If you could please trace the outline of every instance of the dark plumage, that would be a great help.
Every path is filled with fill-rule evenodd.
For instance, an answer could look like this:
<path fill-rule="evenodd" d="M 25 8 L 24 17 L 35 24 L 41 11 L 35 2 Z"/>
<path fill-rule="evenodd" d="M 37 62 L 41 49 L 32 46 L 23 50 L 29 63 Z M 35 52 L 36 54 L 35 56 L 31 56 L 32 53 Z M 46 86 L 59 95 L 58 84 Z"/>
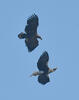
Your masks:
<path fill-rule="evenodd" d="M 42 83 L 43 84 L 47 84 L 45 83 L 49 82 L 49 76 L 48 75 L 49 69 L 48 65 L 49 57 L 48 53 L 45 51 L 40 57 L 37 63 L 37 68 L 38 66 L 39 71 L 43 71 L 43 74 L 39 75 L 38 78 L 38 82 Z"/>
<path fill-rule="evenodd" d="M 45 84 L 49 82 L 50 80 L 48 75 L 39 75 L 38 78 L 38 82 L 42 84 Z"/>
<path fill-rule="evenodd" d="M 27 34 L 33 36 L 31 35 L 36 35 L 37 34 L 37 30 L 38 24 L 39 23 L 38 16 L 34 14 L 32 16 L 28 18 L 26 28 L 25 26 L 25 31 Z"/>
<path fill-rule="evenodd" d="M 27 25 L 25 27 L 25 33 L 22 32 L 17 36 L 21 39 L 25 39 L 25 43 L 27 47 L 29 52 L 30 52 L 36 48 L 39 44 L 39 41 L 36 39 L 38 38 L 42 40 L 42 39 L 37 33 L 37 28 L 39 24 L 39 20 L 37 15 L 35 14 L 34 14 L 28 18 L 27 21 Z"/>
<path fill-rule="evenodd" d="M 38 78 L 38 82 L 44 85 L 45 84 L 49 82 L 50 82 L 50 80 L 48 74 L 50 74 L 50 73 L 55 71 L 57 68 L 58 67 L 56 67 L 52 69 L 51 70 L 48 66 L 49 56 L 47 52 L 46 51 L 44 52 L 43 53 L 40 57 L 37 63 L 37 66 L 39 70 L 39 72 L 35 72 L 30 76 L 34 76 L 39 75 Z"/>
<path fill-rule="evenodd" d="M 39 71 L 44 71 L 45 74 L 48 74 L 49 69 L 48 65 L 49 57 L 48 53 L 45 51 L 40 57 L 37 63 L 37 68 L 38 66 Z"/>

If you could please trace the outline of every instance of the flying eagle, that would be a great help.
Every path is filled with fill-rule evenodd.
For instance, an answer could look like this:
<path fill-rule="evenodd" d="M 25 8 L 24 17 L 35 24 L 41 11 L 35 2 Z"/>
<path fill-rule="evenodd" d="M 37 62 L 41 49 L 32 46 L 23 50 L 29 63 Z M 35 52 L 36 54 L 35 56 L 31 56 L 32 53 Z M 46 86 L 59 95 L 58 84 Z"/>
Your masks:
<path fill-rule="evenodd" d="M 29 52 L 33 51 L 39 44 L 39 41 L 37 40 L 38 38 L 42 40 L 41 35 L 40 37 L 37 33 L 37 28 L 39 24 L 39 20 L 37 15 L 35 14 L 31 15 L 27 20 L 27 25 L 25 27 L 25 33 L 22 32 L 17 36 L 21 39 L 25 39 L 25 43 L 27 47 Z"/>
<path fill-rule="evenodd" d="M 38 82 L 44 85 L 49 82 L 50 82 L 50 80 L 48 74 L 52 73 L 52 72 L 56 71 L 57 67 L 56 67 L 52 69 L 51 70 L 48 66 L 49 56 L 47 52 L 46 51 L 44 52 L 43 53 L 40 57 L 37 63 L 37 68 L 40 70 L 31 74 L 33 75 L 30 76 L 37 76 L 38 74 Z"/>

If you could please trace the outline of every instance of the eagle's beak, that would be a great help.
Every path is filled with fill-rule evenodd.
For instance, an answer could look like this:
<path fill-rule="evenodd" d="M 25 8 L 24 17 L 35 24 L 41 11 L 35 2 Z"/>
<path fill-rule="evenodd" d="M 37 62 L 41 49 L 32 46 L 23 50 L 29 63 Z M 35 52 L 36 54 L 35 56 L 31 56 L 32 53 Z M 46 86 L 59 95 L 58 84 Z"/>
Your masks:
<path fill-rule="evenodd" d="M 58 68 L 56 67 L 52 69 L 54 70 L 52 71 L 56 71 Z"/>

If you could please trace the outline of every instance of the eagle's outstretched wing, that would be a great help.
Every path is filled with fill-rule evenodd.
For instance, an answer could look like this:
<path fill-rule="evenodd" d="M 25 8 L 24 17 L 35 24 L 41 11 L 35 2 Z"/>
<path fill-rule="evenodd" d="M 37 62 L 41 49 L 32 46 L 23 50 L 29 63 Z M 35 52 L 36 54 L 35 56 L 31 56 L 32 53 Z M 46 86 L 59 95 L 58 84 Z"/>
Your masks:
<path fill-rule="evenodd" d="M 33 35 L 37 34 L 37 29 L 39 22 L 38 16 L 35 14 L 34 14 L 28 18 L 26 28 L 25 26 L 25 31 L 29 36 L 33 36 Z"/>
<path fill-rule="evenodd" d="M 46 51 L 44 52 L 43 53 L 40 57 L 37 63 L 37 66 L 40 71 L 44 71 L 44 73 L 48 73 L 49 68 L 48 67 L 49 56 L 47 52 Z"/>

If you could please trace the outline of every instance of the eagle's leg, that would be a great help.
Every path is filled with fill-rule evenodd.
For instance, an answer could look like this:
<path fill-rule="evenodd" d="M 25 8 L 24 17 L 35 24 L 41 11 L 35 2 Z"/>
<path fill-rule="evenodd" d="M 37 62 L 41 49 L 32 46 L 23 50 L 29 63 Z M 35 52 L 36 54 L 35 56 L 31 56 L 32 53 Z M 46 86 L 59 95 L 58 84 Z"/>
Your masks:
<path fill-rule="evenodd" d="M 36 37 L 42 40 L 42 37 L 37 34 L 37 36 Z"/>

